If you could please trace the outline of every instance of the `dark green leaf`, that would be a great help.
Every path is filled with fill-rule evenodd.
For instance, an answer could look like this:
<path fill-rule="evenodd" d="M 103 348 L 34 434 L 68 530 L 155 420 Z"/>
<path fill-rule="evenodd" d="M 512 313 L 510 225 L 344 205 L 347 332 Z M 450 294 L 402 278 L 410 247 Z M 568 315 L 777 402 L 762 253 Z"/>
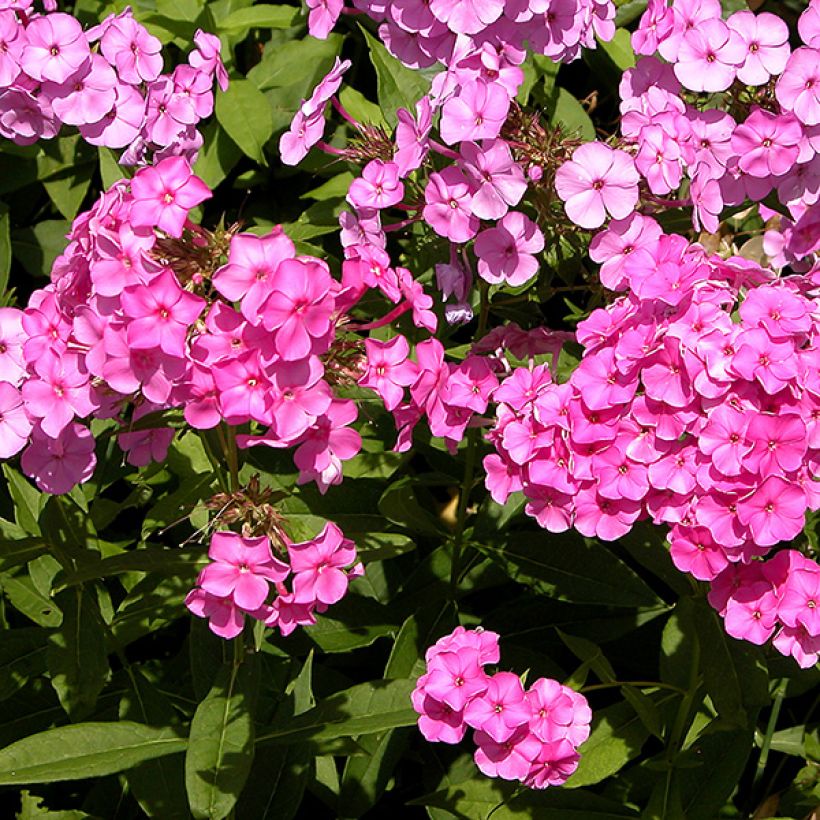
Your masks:
<path fill-rule="evenodd" d="M 300 10 L 292 6 L 282 5 L 259 4 L 250 7 L 237 9 L 219 22 L 219 30 L 234 33 L 251 28 L 282 29 L 290 28 L 297 21 L 300 14 Z"/>
<path fill-rule="evenodd" d="M 186 787 L 193 817 L 221 820 L 232 810 L 241 792 L 250 771 L 254 753 L 254 735 L 253 712 L 257 682 L 257 667 L 251 655 L 240 666 L 233 663 L 224 666 L 207 697 L 199 704 L 191 724 L 188 752 L 185 761 Z"/>
<path fill-rule="evenodd" d="M 170 728 L 152 728 L 132 721 L 79 723 L 56 728 L 27 737 L 0 750 L 0 785 L 19 785 L 100 777 L 126 770 L 144 761 L 185 750 L 187 741 Z"/>
<path fill-rule="evenodd" d="M 46 670 L 46 632 L 41 628 L 26 627 L 3 631 L 0 641 L 0 700 L 7 699 L 24 686 L 30 677 L 42 675 Z"/>
<path fill-rule="evenodd" d="M 84 587 L 65 591 L 56 597 L 63 614 L 62 625 L 49 637 L 48 664 L 52 684 L 65 710 L 73 720 L 81 719 L 91 712 L 110 672 L 103 628 L 103 623 L 96 594 L 92 588 Z"/>

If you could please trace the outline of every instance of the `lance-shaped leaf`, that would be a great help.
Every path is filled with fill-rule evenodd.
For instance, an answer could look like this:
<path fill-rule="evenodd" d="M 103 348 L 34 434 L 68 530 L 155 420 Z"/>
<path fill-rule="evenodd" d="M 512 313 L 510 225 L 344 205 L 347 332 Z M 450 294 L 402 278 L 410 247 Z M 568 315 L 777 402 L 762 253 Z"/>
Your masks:
<path fill-rule="evenodd" d="M 20 785 L 101 777 L 126 770 L 145 761 L 184 750 L 188 742 L 172 728 L 155 728 L 127 721 L 78 723 L 47 730 L 20 740 L 0 750 L 0 785 Z"/>
<path fill-rule="evenodd" d="M 185 779 L 191 811 L 194 817 L 222 820 L 233 808 L 245 784 L 253 761 L 254 749 L 254 731 L 253 716 L 257 682 L 256 664 L 252 656 L 239 665 L 232 663 L 223 666 L 209 693 L 196 709 L 191 725 L 189 746 L 185 762 Z"/>

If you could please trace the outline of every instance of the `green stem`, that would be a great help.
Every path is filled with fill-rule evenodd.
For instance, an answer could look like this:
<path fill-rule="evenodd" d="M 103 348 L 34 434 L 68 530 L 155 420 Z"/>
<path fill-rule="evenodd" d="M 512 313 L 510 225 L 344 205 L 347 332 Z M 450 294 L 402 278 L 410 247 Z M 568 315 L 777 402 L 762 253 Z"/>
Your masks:
<path fill-rule="evenodd" d="M 775 691 L 774 699 L 765 734 L 761 747 L 760 755 L 758 760 L 755 778 L 755 782 L 759 783 L 762 779 L 768 760 L 772 739 L 785 695 L 788 683 L 787 679 L 781 679 Z"/>
<path fill-rule="evenodd" d="M 456 515 L 456 526 L 453 541 L 453 547 L 451 567 L 451 594 L 454 599 L 458 584 L 461 558 L 462 554 L 470 494 L 473 486 L 477 457 L 477 441 L 479 430 L 475 428 L 468 430 L 465 467 Z"/>

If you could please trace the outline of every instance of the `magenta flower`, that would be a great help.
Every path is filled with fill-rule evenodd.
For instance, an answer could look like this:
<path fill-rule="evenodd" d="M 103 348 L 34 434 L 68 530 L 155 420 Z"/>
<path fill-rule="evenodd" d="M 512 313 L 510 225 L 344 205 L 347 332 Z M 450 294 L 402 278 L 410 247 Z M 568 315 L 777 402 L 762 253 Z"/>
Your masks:
<path fill-rule="evenodd" d="M 479 79 L 464 82 L 456 95 L 451 97 L 444 103 L 439 128 L 443 140 L 449 145 L 469 140 L 493 139 L 498 136 L 509 111 L 510 98 L 506 90 L 499 83 L 489 83 Z"/>
<path fill-rule="evenodd" d="M 438 234 L 457 243 L 463 243 L 475 236 L 479 226 L 479 220 L 472 214 L 472 188 L 462 171 L 455 167 L 449 166 L 439 172 L 431 172 L 425 191 L 425 206 L 423 210 L 423 217 Z"/>
<path fill-rule="evenodd" d="M 33 18 L 25 30 L 25 38 L 27 42 L 20 57 L 20 64 L 25 73 L 34 80 L 62 83 L 75 75 L 85 73 L 81 68 L 86 65 L 91 53 L 81 25 L 77 19 L 65 13 L 52 13 Z"/>
<path fill-rule="evenodd" d="M 217 79 L 218 85 L 223 92 L 227 90 L 229 83 L 228 75 L 221 58 L 221 43 L 219 37 L 198 29 L 193 37 L 197 48 L 192 51 L 188 59 L 191 66 L 200 70 Z"/>
<path fill-rule="evenodd" d="M 798 120 L 805 125 L 812 126 L 820 124 L 820 49 L 803 47 L 795 50 L 791 55 L 775 87 L 775 93 L 777 100 L 785 109 L 794 113 Z"/>
<path fill-rule="evenodd" d="M 56 495 L 65 494 L 78 484 L 86 481 L 92 476 L 96 462 L 94 451 L 95 442 L 91 432 L 85 427 L 76 423 L 69 423 L 56 438 L 48 437 L 38 425 L 32 431 L 31 442 L 21 456 L 21 466 L 25 474 L 34 479 L 37 485 L 42 491 Z"/>
<path fill-rule="evenodd" d="M 193 174 L 188 161 L 180 157 L 169 157 L 160 161 L 157 165 L 140 169 L 131 181 L 133 200 L 129 217 L 132 225 L 136 227 L 156 227 L 173 237 L 180 237 L 189 211 L 210 196 L 210 190 L 201 179 Z"/>
<path fill-rule="evenodd" d="M 746 47 L 746 53 L 743 63 L 738 67 L 737 78 L 746 85 L 756 86 L 765 84 L 771 76 L 776 76 L 782 73 L 790 55 L 788 26 L 779 16 L 768 13 L 755 14 L 747 9 L 733 13 L 726 21 L 728 27 L 740 37 Z"/>
<path fill-rule="evenodd" d="M 402 402 L 404 395 L 404 388 L 413 384 L 418 374 L 415 364 L 408 360 L 409 346 L 406 337 L 399 335 L 386 342 L 373 339 L 365 339 L 365 346 L 367 361 L 367 370 L 358 383 L 375 391 L 383 400 L 387 410 L 392 411 Z"/>
<path fill-rule="evenodd" d="M 49 82 L 43 83 L 42 92 L 51 99 L 54 112 L 65 123 L 71 125 L 82 125 L 96 123 L 105 117 L 113 108 L 116 97 L 117 77 L 110 65 L 100 55 L 90 55 L 88 69 L 81 78 L 73 77 L 61 84 Z"/>
<path fill-rule="evenodd" d="M 343 569 L 356 561 L 356 551 L 354 543 L 344 537 L 340 529 L 333 522 L 328 522 L 320 534 L 309 541 L 287 545 L 291 568 L 294 574 L 293 586 L 295 603 L 317 602 L 326 605 L 334 604 L 344 596 L 348 587 L 348 573 Z"/>
<path fill-rule="evenodd" d="M 166 270 L 144 285 L 140 284 L 126 288 L 121 295 L 122 310 L 129 319 L 126 330 L 128 345 L 135 349 L 150 349 L 158 346 L 163 352 L 171 356 L 182 357 L 185 352 L 186 336 L 189 328 L 198 318 L 206 303 L 204 299 L 182 289 L 172 271 Z"/>
<path fill-rule="evenodd" d="M 535 223 L 523 213 L 513 211 L 506 214 L 495 227 L 483 231 L 477 236 L 474 247 L 478 259 L 477 272 L 485 280 L 491 283 L 505 282 L 512 286 L 522 285 L 537 274 L 539 263 L 534 254 L 540 253 L 544 248 L 544 236 Z"/>
<path fill-rule="evenodd" d="M 20 392 L 15 386 L 6 382 L 0 382 L 0 458 L 7 459 L 18 453 L 27 444 L 33 426 L 25 410 Z"/>
<path fill-rule="evenodd" d="M 486 690 L 479 696 L 470 701 L 464 708 L 464 721 L 470 726 L 487 734 L 497 743 L 503 743 L 511 737 L 519 727 L 528 725 L 532 715 L 531 703 L 527 700 L 520 678 L 516 675 L 508 672 L 499 672 L 488 678 Z"/>
<path fill-rule="evenodd" d="M 295 115 L 288 130 L 280 136 L 279 149 L 282 162 L 287 165 L 297 165 L 307 154 L 311 147 L 321 140 L 324 133 L 325 121 L 323 113 L 320 109 L 308 116 L 300 109 Z"/>
<path fill-rule="evenodd" d="M 393 161 L 398 165 L 400 178 L 420 167 L 428 150 L 428 136 L 432 126 L 432 109 L 429 97 L 425 96 L 416 105 L 416 118 L 404 108 L 398 109 L 397 114 L 398 121 L 395 136 L 397 150 L 394 154 Z"/>
<path fill-rule="evenodd" d="M 593 142 L 582 145 L 573 152 L 572 160 L 563 164 L 556 173 L 555 184 L 559 197 L 564 201 L 567 215 L 575 224 L 585 228 L 598 228 L 605 222 L 607 212 L 616 219 L 624 219 L 632 213 L 638 202 L 638 186 L 639 176 L 631 157 L 623 151 L 615 150 L 600 142 Z"/>
<path fill-rule="evenodd" d="M 738 165 L 742 171 L 756 177 L 764 178 L 770 175 L 781 176 L 791 170 L 799 154 L 799 145 L 803 137 L 803 130 L 797 119 L 791 114 L 775 115 L 762 109 L 755 109 L 744 122 L 736 127 L 731 139 L 732 148 L 738 155 Z"/>
<path fill-rule="evenodd" d="M 738 503 L 737 509 L 740 522 L 748 527 L 756 544 L 760 546 L 771 546 L 781 541 L 787 541 L 796 537 L 803 529 L 807 503 L 805 493 L 800 487 L 777 476 L 769 476 L 751 495 Z"/>
<path fill-rule="evenodd" d="M 471 142 L 464 142 L 460 147 L 461 165 L 475 186 L 475 190 L 471 203 L 472 214 L 482 219 L 492 220 L 499 219 L 507 213 L 508 208 L 517 205 L 526 190 L 527 185 L 523 172 L 518 164 L 514 162 L 509 146 L 503 139 L 483 141 L 481 147 Z"/>
<path fill-rule="evenodd" d="M 145 132 L 150 141 L 161 146 L 168 146 L 180 140 L 189 127 L 197 123 L 198 117 L 192 100 L 186 95 L 179 92 L 171 78 L 167 76 L 162 76 L 148 86 Z"/>
<path fill-rule="evenodd" d="M 308 30 L 311 36 L 321 40 L 326 39 L 336 23 L 344 5 L 343 0 L 306 0 L 309 11 L 308 20 Z"/>
<path fill-rule="evenodd" d="M 120 80 L 131 85 L 138 85 L 156 80 L 162 71 L 163 63 L 161 52 L 162 44 L 157 38 L 149 34 L 146 29 L 130 16 L 121 16 L 114 19 L 106 28 L 100 40 L 100 50 L 107 61 L 116 68 Z"/>
<path fill-rule="evenodd" d="M 472 700 L 486 691 L 489 679 L 483 670 L 478 649 L 467 646 L 450 651 L 439 652 L 428 661 L 428 670 L 425 690 L 427 694 L 458 712 L 462 712 Z"/>
<path fill-rule="evenodd" d="M 209 593 L 199 588 L 195 588 L 188 593 L 185 599 L 185 606 L 197 617 L 208 619 L 208 626 L 214 634 L 225 639 L 233 639 L 241 633 L 244 627 L 245 618 L 244 613 L 233 601 L 230 597 L 223 598 Z"/>
<path fill-rule="evenodd" d="M 265 536 L 253 538 L 246 538 L 231 532 L 217 532 L 212 535 L 208 555 L 212 562 L 201 571 L 198 580 L 198 586 L 205 591 L 220 598 L 231 598 L 236 606 L 252 613 L 264 604 L 270 592 L 269 583 L 283 583 L 290 570 L 287 564 L 273 557 L 269 538 Z"/>
<path fill-rule="evenodd" d="M 275 342 L 280 356 L 288 362 L 307 357 L 332 328 L 331 317 L 334 310 L 334 299 L 331 289 L 332 280 L 325 262 L 308 258 L 284 259 L 276 269 L 271 293 L 261 308 L 262 322 L 267 329 L 276 331 Z"/>
<path fill-rule="evenodd" d="M 807 567 L 799 568 L 789 574 L 779 601 L 777 613 L 780 620 L 790 628 L 804 627 L 810 635 L 820 637 L 820 572 L 815 564 L 807 562 Z"/>
<path fill-rule="evenodd" d="M 347 201 L 357 209 L 373 209 L 382 210 L 399 203 L 404 195 L 404 185 L 399 179 L 399 169 L 395 162 L 385 162 L 379 159 L 374 159 L 369 162 L 362 171 L 362 175 L 351 183 L 346 197 Z"/>
<path fill-rule="evenodd" d="M 415 711 L 419 714 L 418 727 L 423 737 L 430 742 L 442 742 L 450 744 L 456 744 L 462 740 L 466 732 L 467 727 L 463 720 L 463 712 L 455 711 L 448 705 L 435 699 L 426 693 L 424 686 L 427 675 L 422 675 L 418 680 L 416 689 L 412 692 L 411 699 Z"/>
<path fill-rule="evenodd" d="M 473 758 L 481 772 L 488 776 L 496 776 L 506 780 L 524 780 L 528 776 L 533 762 L 543 747 L 541 742 L 522 725 L 513 735 L 503 742 L 497 742 L 487 733 L 480 731 L 476 732 L 474 738 L 478 747 Z"/>
<path fill-rule="evenodd" d="M 743 65 L 748 51 L 746 44 L 739 34 L 729 27 L 721 19 L 708 19 L 686 32 L 681 42 L 674 68 L 675 74 L 684 87 L 694 91 L 709 92 L 725 91 L 734 82 L 739 67 Z"/>
<path fill-rule="evenodd" d="M 449 29 L 459 34 L 475 34 L 481 31 L 499 18 L 504 10 L 504 0 L 430 0 L 430 10 L 437 19 L 447 24 Z"/>
<path fill-rule="evenodd" d="M 145 101 L 142 95 L 136 88 L 123 84 L 117 84 L 114 89 L 115 93 L 114 101 L 110 109 L 100 120 L 87 124 L 80 124 L 79 130 L 84 139 L 92 145 L 121 148 L 133 142 L 139 133 L 145 120 Z"/>

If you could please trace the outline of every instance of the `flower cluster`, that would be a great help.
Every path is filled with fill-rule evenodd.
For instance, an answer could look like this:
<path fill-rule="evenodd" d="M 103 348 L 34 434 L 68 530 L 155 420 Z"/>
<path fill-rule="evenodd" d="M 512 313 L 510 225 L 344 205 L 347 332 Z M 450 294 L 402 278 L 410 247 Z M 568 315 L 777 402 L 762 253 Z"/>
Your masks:
<path fill-rule="evenodd" d="M 792 656 L 802 668 L 814 667 L 820 656 L 820 616 L 817 611 L 820 604 L 820 567 L 795 550 L 783 550 L 765 563 L 732 564 L 722 571 L 712 583 L 708 600 L 724 619 L 727 634 L 761 645 L 774 635 L 772 643 L 783 655 Z"/>
<path fill-rule="evenodd" d="M 213 112 L 214 101 L 212 89 L 215 77 L 224 91 L 229 80 L 220 59 L 220 40 L 199 30 L 193 39 L 197 47 L 191 52 L 188 63 L 177 66 L 171 74 L 163 74 L 161 43 L 134 19 L 129 7 L 85 32 L 75 17 L 61 12 L 32 14 L 29 2 L 17 0 L 0 8 L 0 135 L 23 145 L 57 136 L 63 124 L 77 127 L 84 140 L 94 145 L 124 150 L 123 164 L 143 164 L 151 158 L 178 155 L 193 161 L 203 141 L 196 124 Z"/>
<path fill-rule="evenodd" d="M 820 509 L 820 498 L 813 479 L 820 453 L 817 427 L 820 411 L 817 362 L 820 321 L 811 277 L 779 278 L 745 259 L 713 257 L 681 237 L 664 235 L 652 218 L 633 215 L 625 229 L 633 238 L 629 253 L 605 236 L 593 248 L 608 275 L 624 282 L 629 292 L 579 324 L 577 337 L 586 351 L 567 383 L 556 383 L 546 365 L 517 369 L 496 389 L 497 422 L 489 437 L 498 452 L 486 458 L 487 485 L 496 500 L 503 503 L 511 491 L 522 489 L 528 500 L 526 511 L 555 533 L 574 527 L 583 534 L 613 541 L 627 533 L 640 517 L 669 526 L 670 553 L 676 565 L 701 580 L 713 580 L 731 564 L 748 564 L 801 533 L 807 509 Z"/>
<path fill-rule="evenodd" d="M 288 635 L 297 627 L 315 624 L 315 612 L 322 613 L 346 594 L 350 577 L 361 574 L 362 566 L 356 563 L 356 549 L 352 541 L 345 538 L 336 524 L 328 523 L 319 535 L 303 543 L 293 543 L 283 538 L 282 560 L 272 554 L 269 536 L 246 537 L 227 531 L 213 533 L 208 554 L 211 561 L 199 574 L 196 587 L 186 596 L 186 605 L 193 614 L 208 619 L 210 629 L 217 635 L 227 639 L 235 637 L 243 631 L 246 615 Z M 290 589 L 284 584 L 291 575 Z"/>
<path fill-rule="evenodd" d="M 500 662 L 498 635 L 494 632 L 457 627 L 453 633 L 442 638 L 426 651 L 426 671 L 419 678 L 411 700 L 419 716 L 419 730 L 428 741 L 455 744 L 463 739 L 468 727 L 474 730 L 473 738 L 477 746 L 474 758 L 478 767 L 485 775 L 520 781 L 527 787 L 541 789 L 564 783 L 577 768 L 580 757 L 577 748 L 588 738 L 591 712 L 584 696 L 552 679 L 538 678 L 526 691 L 518 675 L 508 672 L 498 672 L 489 676 L 483 667 Z"/>
<path fill-rule="evenodd" d="M 647 207 L 691 203 L 695 227 L 716 232 L 723 209 L 776 196 L 783 214 L 762 206 L 763 217 L 776 219 L 764 246 L 778 268 L 801 261 L 820 248 L 820 204 L 820 18 L 817 0 L 801 15 L 799 29 L 804 45 L 791 51 L 787 24 L 773 14 L 739 11 L 722 20 L 720 0 L 673 0 L 652 0 L 631 39 L 640 58 L 635 67 L 625 72 L 620 86 L 622 139 L 618 150 L 599 143 L 583 145 L 557 174 L 557 190 L 572 221 L 585 228 L 599 228 L 609 216 L 620 221 L 633 212 L 639 201 L 639 180 Z M 662 198 L 677 193 L 685 182 L 688 196 L 673 202 Z M 715 107 L 715 91 L 724 94 L 720 107 Z M 623 283 L 609 279 L 606 285 L 620 290 Z"/>

